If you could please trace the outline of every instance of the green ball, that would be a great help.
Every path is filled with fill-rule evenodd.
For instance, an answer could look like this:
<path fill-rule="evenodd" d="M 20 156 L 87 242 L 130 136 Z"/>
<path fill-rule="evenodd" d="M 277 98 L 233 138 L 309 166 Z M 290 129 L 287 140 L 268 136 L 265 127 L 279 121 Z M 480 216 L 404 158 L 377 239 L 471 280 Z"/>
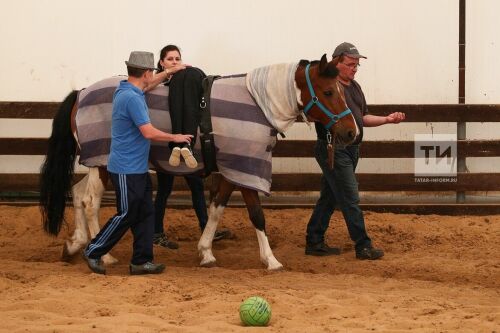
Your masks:
<path fill-rule="evenodd" d="M 271 318 L 271 308 L 269 304 L 266 300 L 262 298 L 257 296 L 253 296 L 245 300 L 240 306 L 240 318 L 244 325 L 249 326 L 267 326 Z"/>

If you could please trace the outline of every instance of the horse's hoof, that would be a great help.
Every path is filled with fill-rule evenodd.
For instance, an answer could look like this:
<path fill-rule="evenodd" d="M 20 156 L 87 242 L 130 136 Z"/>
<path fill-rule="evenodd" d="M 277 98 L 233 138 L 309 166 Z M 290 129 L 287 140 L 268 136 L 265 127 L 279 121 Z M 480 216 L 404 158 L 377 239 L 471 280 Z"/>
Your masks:
<path fill-rule="evenodd" d="M 65 241 L 63 248 L 63 250 L 61 256 L 61 260 L 65 262 L 69 262 L 74 258 L 74 254 L 71 254 L 69 251 L 69 249 L 67 244 Z"/>
<path fill-rule="evenodd" d="M 118 260 L 112 256 L 108 254 L 105 255 L 101 257 L 102 260 L 105 265 L 112 265 L 118 263 Z"/>
<path fill-rule="evenodd" d="M 269 267 L 266 269 L 270 272 L 277 272 L 284 271 L 284 267 L 281 265 L 280 266 L 274 267 Z"/>
<path fill-rule="evenodd" d="M 200 266 L 206 268 L 210 268 L 217 267 L 216 261 L 210 261 L 206 262 L 202 262 L 201 261 Z"/>
<path fill-rule="evenodd" d="M 266 265 L 267 269 L 267 271 L 272 272 L 280 271 L 284 270 L 284 269 L 283 265 L 276 260 L 275 261 Z"/>

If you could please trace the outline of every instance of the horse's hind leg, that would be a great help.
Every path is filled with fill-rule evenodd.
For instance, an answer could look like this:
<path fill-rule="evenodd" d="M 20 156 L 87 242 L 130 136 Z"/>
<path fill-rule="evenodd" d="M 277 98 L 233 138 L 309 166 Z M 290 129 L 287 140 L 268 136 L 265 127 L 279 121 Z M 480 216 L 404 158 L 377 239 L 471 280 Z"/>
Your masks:
<path fill-rule="evenodd" d="M 75 215 L 75 229 L 71 238 L 66 241 L 63 250 L 62 256 L 62 260 L 67 261 L 71 260 L 74 255 L 88 242 L 87 226 L 83 210 L 82 201 L 88 181 L 89 176 L 87 175 L 72 187 L 72 191 L 73 203 Z"/>
<path fill-rule="evenodd" d="M 81 203 L 83 204 L 85 217 L 90 231 L 90 235 L 92 239 L 100 232 L 99 219 L 99 211 L 107 180 L 107 171 L 103 168 L 90 168 L 88 176 L 88 180 L 84 196 Z M 102 257 L 103 263 L 109 265 L 119 261 L 108 253 Z"/>
<path fill-rule="evenodd" d="M 212 252 L 212 243 L 217 227 L 219 221 L 233 191 L 235 186 L 223 178 L 221 178 L 219 185 L 219 190 L 214 200 L 210 204 L 208 221 L 198 244 L 198 249 L 201 259 L 200 266 L 207 267 L 215 266 L 216 260 Z"/>
<path fill-rule="evenodd" d="M 274 256 L 270 247 L 268 239 L 265 230 L 265 219 L 257 191 L 243 188 L 241 190 L 249 215 L 249 217 L 255 227 L 260 251 L 260 259 L 267 268 L 269 270 L 279 270 L 283 268 L 283 266 Z"/>

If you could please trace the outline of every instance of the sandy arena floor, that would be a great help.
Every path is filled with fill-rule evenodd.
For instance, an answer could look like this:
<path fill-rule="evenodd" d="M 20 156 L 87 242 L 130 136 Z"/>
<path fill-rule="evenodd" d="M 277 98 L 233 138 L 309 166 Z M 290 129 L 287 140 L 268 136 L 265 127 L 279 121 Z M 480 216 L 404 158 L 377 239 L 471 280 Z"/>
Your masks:
<path fill-rule="evenodd" d="M 192 210 L 171 210 L 167 212 L 169 234 L 180 241 L 180 250 L 155 249 L 156 261 L 167 263 L 166 273 L 155 276 L 128 276 L 128 263 L 131 252 L 131 237 L 128 233 L 112 252 L 121 262 L 109 268 L 107 277 L 91 273 L 82 259 L 77 257 L 70 263 L 60 261 L 63 242 L 73 228 L 72 209 L 66 211 L 70 223 L 57 238 L 47 236 L 42 231 L 38 207 L 22 207 L 0 206 L 0 332 L 355 332 L 500 332 L 500 216 L 476 217 L 426 216 L 366 213 L 368 229 L 375 245 L 387 251 L 382 260 L 372 262 L 356 260 L 343 220 L 338 213 L 333 217 L 327 243 L 342 247 L 342 255 L 325 258 L 304 256 L 304 232 L 311 211 L 303 209 L 266 210 L 267 230 L 275 256 L 286 268 L 283 272 L 267 273 L 260 264 L 256 236 L 244 209 L 229 208 L 225 212 L 222 224 L 235 232 L 237 238 L 215 243 L 214 251 L 219 267 L 210 269 L 200 268 L 196 248 L 199 233 L 195 216 Z M 273 313 L 269 328 L 248 328 L 241 326 L 238 311 L 241 300 L 253 295 L 263 296 L 271 303 Z M 103 208 L 100 220 L 105 220 L 114 213 L 114 208 Z"/>

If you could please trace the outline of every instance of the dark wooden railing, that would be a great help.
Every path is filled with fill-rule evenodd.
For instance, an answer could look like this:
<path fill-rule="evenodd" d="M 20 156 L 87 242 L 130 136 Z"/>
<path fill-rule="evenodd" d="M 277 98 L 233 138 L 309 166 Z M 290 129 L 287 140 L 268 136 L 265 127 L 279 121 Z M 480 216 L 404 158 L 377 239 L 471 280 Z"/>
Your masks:
<path fill-rule="evenodd" d="M 406 173 L 383 174 L 363 173 L 357 174 L 360 191 L 452 191 L 456 192 L 483 191 L 500 191 L 500 167 L 491 168 L 499 172 L 477 173 L 458 173 L 456 182 L 443 183 L 423 182 L 415 182 L 414 174 Z M 397 111 L 406 113 L 406 122 L 493 122 L 500 123 L 500 105 L 478 105 L 455 104 L 451 105 L 369 105 L 370 113 L 377 115 L 386 115 Z M 60 103 L 46 102 L 0 102 L 0 118 L 41 119 L 52 119 Z M 361 146 L 360 156 L 367 158 L 414 158 L 414 141 L 365 141 Z M 272 192 L 288 191 L 296 192 L 305 191 L 318 191 L 320 174 L 308 173 L 274 173 L 273 178 Z M 45 155 L 48 140 L 44 138 L 0 138 L 0 155 Z M 500 139 L 492 140 L 458 140 L 457 151 L 459 158 L 478 157 L 500 157 Z M 38 191 L 38 174 L 23 174 L 0 174 L 0 191 Z M 314 141 L 304 140 L 283 140 L 278 142 L 273 153 L 274 157 L 312 157 Z M 500 204 L 494 203 L 482 206 L 475 204 L 440 205 L 439 211 L 449 213 L 472 210 L 478 212 L 482 209 L 500 213 Z M 176 189 L 181 190 L 186 189 L 184 182 L 176 182 Z M 421 206 L 415 204 L 410 211 L 418 211 Z"/>

